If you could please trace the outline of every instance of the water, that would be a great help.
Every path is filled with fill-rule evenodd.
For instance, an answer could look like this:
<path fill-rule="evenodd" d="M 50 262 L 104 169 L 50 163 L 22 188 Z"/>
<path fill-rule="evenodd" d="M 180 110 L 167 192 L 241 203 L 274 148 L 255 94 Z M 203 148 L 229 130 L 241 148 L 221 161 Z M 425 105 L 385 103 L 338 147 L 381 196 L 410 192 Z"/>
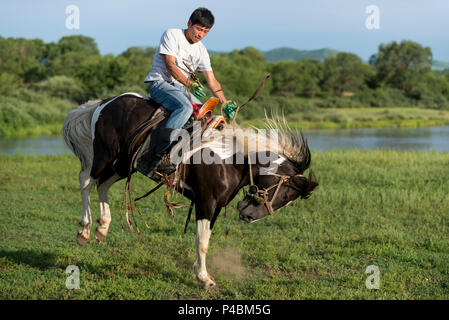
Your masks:
<path fill-rule="evenodd" d="M 52 136 L 46 135 L 30 139 L 4 140 L 0 140 L 0 154 L 14 155 L 15 154 L 40 155 L 50 155 L 73 154 L 70 150 L 65 144 L 62 137 Z"/>
<path fill-rule="evenodd" d="M 449 126 L 441 126 L 437 127 L 429 127 L 408 129 L 404 128 L 359 129 L 339 130 L 306 130 L 304 133 L 312 150 L 347 149 L 360 149 L 364 150 L 371 149 L 378 149 L 409 150 L 428 151 L 432 150 L 442 152 L 449 152 Z"/>
<path fill-rule="evenodd" d="M 409 129 L 401 128 L 365 129 L 335 130 L 305 130 L 304 133 L 312 150 L 349 149 L 363 149 L 361 150 L 384 148 L 382 149 L 427 151 L 432 150 L 443 152 L 449 152 L 449 126 L 441 126 L 439 127 L 430 127 Z M 40 155 L 48 155 L 71 154 L 71 152 L 64 143 L 62 137 L 48 136 L 41 136 L 33 139 L 0 140 L 0 154 L 12 155 L 17 154 Z"/>

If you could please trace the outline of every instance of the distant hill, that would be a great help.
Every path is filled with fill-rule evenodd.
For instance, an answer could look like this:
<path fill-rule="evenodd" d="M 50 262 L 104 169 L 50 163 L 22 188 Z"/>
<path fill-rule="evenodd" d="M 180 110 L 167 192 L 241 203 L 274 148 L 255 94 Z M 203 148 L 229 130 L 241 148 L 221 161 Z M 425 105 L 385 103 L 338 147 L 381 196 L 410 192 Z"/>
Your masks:
<path fill-rule="evenodd" d="M 336 50 L 327 48 L 314 50 L 300 50 L 289 48 L 283 47 L 285 48 L 280 48 L 274 49 L 264 52 L 266 57 L 269 62 L 274 62 L 282 60 L 288 60 L 295 61 L 303 59 L 315 59 L 319 61 L 323 61 L 328 57 L 336 55 L 339 52 Z"/>
<path fill-rule="evenodd" d="M 295 61 L 303 59 L 315 59 L 322 62 L 327 58 L 331 56 L 335 56 L 339 51 L 332 49 L 326 48 L 314 50 L 299 50 L 291 48 L 284 47 L 278 48 L 267 51 L 262 51 L 266 57 L 268 62 L 274 62 L 282 60 L 286 60 Z M 432 65 L 432 69 L 437 70 L 442 70 L 449 69 L 449 62 L 435 60 Z M 215 56 L 223 52 L 216 51 L 210 50 L 209 52 L 210 56 Z M 368 63 L 367 61 L 364 62 Z"/>

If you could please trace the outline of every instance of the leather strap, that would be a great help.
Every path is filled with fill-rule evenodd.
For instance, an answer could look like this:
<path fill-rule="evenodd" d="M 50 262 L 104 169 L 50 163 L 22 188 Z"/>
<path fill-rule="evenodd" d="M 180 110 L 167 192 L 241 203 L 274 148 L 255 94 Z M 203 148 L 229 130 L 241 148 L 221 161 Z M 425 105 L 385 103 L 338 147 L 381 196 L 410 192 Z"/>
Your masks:
<path fill-rule="evenodd" d="M 274 209 L 272 208 L 272 204 L 275 200 L 282 184 L 286 182 L 291 178 L 299 176 L 303 176 L 303 174 L 297 174 L 293 176 L 283 175 L 273 173 L 272 175 L 280 178 L 279 182 L 267 188 L 260 190 L 257 188 L 257 193 L 251 195 L 257 202 L 266 206 L 271 216 L 274 212 Z M 251 163 L 248 163 L 249 167 L 250 181 L 250 186 L 254 186 L 254 183 Z M 268 195 L 269 191 L 274 188 L 276 189 L 271 199 L 272 200 L 268 200 Z"/>
<path fill-rule="evenodd" d="M 249 98 L 247 102 L 240 106 L 237 106 L 237 108 L 234 116 L 232 120 L 230 121 L 234 122 L 240 109 L 248 105 L 260 92 L 263 88 L 267 79 L 271 76 L 268 72 L 268 74 L 266 74 L 262 82 L 250 98 Z"/>

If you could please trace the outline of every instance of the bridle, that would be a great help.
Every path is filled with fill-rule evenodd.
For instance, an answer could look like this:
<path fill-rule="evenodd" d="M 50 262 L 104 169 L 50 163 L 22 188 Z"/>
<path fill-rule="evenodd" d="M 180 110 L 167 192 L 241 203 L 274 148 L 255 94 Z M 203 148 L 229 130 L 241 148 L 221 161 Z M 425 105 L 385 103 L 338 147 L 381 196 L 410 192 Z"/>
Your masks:
<path fill-rule="evenodd" d="M 274 173 L 270 174 L 271 175 L 280 178 L 278 182 L 268 187 L 261 190 L 254 184 L 252 169 L 252 166 L 249 162 L 250 185 L 248 191 L 248 195 L 258 202 L 258 203 L 266 206 L 270 215 L 272 215 L 274 212 L 272 205 L 276 198 L 279 190 L 282 184 L 286 182 L 290 179 L 294 177 L 303 176 L 302 174 L 298 174 L 293 176 L 286 175 L 282 175 Z M 268 200 L 269 195 L 269 191 L 274 188 L 276 188 L 271 200 Z"/>

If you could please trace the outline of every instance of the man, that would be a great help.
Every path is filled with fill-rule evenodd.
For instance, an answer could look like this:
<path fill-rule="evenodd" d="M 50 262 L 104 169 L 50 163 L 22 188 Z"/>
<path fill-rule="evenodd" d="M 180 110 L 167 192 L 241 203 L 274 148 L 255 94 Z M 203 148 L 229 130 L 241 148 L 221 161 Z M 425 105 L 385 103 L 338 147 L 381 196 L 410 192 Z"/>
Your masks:
<path fill-rule="evenodd" d="M 197 71 L 203 74 L 212 93 L 226 106 L 233 103 L 227 102 L 220 84 L 215 78 L 207 50 L 201 41 L 208 33 L 214 24 L 214 16 L 207 8 L 198 8 L 191 15 L 188 21 L 187 29 L 167 29 L 162 36 L 150 71 L 144 80 L 149 83 L 149 92 L 153 100 L 159 103 L 172 112 L 164 128 L 159 129 L 156 133 L 158 144 L 155 151 L 153 164 L 149 167 L 155 167 L 160 165 L 162 156 L 170 146 L 170 136 L 173 130 L 181 129 L 190 117 L 192 112 L 191 99 L 195 104 L 202 103 L 197 99 L 205 96 L 201 84 L 190 79 L 189 71 Z M 169 168 L 173 168 L 173 164 L 169 164 Z"/>

